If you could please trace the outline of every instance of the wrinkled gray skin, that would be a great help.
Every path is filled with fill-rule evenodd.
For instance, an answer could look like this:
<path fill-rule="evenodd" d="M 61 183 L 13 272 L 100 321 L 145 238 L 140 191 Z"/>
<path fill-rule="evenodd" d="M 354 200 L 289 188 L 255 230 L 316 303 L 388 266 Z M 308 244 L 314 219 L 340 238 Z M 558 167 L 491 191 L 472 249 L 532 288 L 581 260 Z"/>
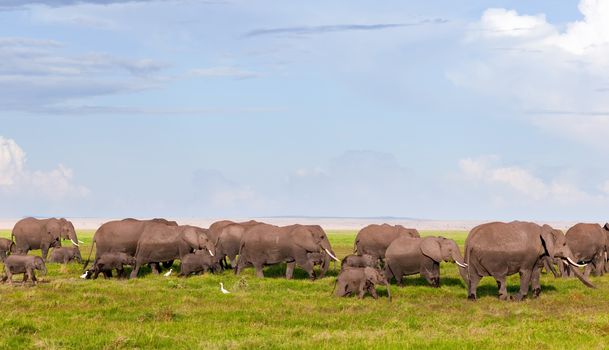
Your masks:
<path fill-rule="evenodd" d="M 373 224 L 366 227 L 359 231 L 355 239 L 354 252 L 359 255 L 367 254 L 375 256 L 381 259 L 384 259 L 386 250 L 395 239 L 402 237 L 407 237 L 416 238 L 421 237 L 416 229 L 406 228 L 400 225 L 396 225 L 394 226 L 386 224 L 379 225 Z"/>
<path fill-rule="evenodd" d="M 306 271 L 311 279 L 315 280 L 315 275 L 312 262 L 308 259 L 308 253 L 322 252 L 326 250 L 335 255 L 323 229 L 317 225 L 293 225 L 281 227 L 265 224 L 258 224 L 247 231 L 241 242 L 236 272 L 238 275 L 246 266 L 254 266 L 257 277 L 264 277 L 263 266 L 283 263 L 287 263 L 286 278 L 291 280 L 296 263 Z"/>
<path fill-rule="evenodd" d="M 372 255 L 367 254 L 359 255 L 352 254 L 348 255 L 341 260 L 341 271 L 347 268 L 352 267 L 372 267 L 381 270 L 381 264 L 380 259 Z"/>
<path fill-rule="evenodd" d="M 193 226 L 182 226 L 150 225 L 145 230 L 139 239 L 135 256 L 136 260 L 136 264 L 131 273 L 131 278 L 136 278 L 140 268 L 143 264 L 155 263 L 177 259 L 182 259 L 184 256 L 197 250 L 204 249 L 210 252 L 211 255 L 215 255 L 215 248 L 212 242 L 208 238 L 206 229 Z"/>
<path fill-rule="evenodd" d="M 250 228 L 261 223 L 253 220 L 240 223 L 230 223 L 223 226 L 215 237 L 209 237 L 216 246 L 217 255 L 217 259 L 225 268 L 236 267 L 236 258 L 239 252 L 241 240 L 245 232 Z M 225 258 L 230 259 L 230 265 L 226 263 Z"/>
<path fill-rule="evenodd" d="M 106 253 L 100 256 L 96 261 L 92 267 L 87 274 L 87 278 L 97 279 L 99 272 L 103 274 L 105 278 L 112 278 L 112 270 L 117 270 L 117 277 L 120 278 L 126 277 L 124 271 L 124 266 L 127 265 L 131 266 L 135 266 L 136 262 L 135 258 L 125 253 L 119 252 L 113 253 Z"/>
<path fill-rule="evenodd" d="M 35 270 L 39 270 L 44 276 L 47 272 L 44 260 L 40 256 L 24 255 L 10 255 L 5 259 L 4 266 L 5 264 L 4 270 L 5 274 L 2 279 L 2 283 L 8 280 L 8 284 L 12 284 L 12 275 L 24 273 L 23 282 L 26 282 L 29 278 L 35 286 L 37 280 L 35 274 Z"/>
<path fill-rule="evenodd" d="M 53 248 L 53 249 L 49 258 L 49 262 L 59 263 L 63 263 L 65 264 L 71 261 L 76 261 L 82 264 L 82 258 L 78 247 L 60 247 L 58 248 Z"/>
<path fill-rule="evenodd" d="M 11 240 L 4 238 L 0 238 L 0 262 L 3 262 L 8 255 L 16 252 L 16 248 L 14 242 Z"/>
<path fill-rule="evenodd" d="M 324 252 L 315 252 L 307 253 L 307 257 L 313 266 L 313 267 L 318 266 L 320 267 L 320 273 L 318 278 L 323 278 L 327 272 L 329 268 L 330 264 L 332 260 L 328 254 Z"/>
<path fill-rule="evenodd" d="M 363 268 L 348 268 L 342 271 L 337 278 L 335 286 L 335 295 L 339 297 L 343 297 L 351 295 L 356 295 L 361 300 L 368 292 L 374 299 L 378 299 L 378 295 L 375 288 L 377 284 L 386 286 L 389 300 L 391 300 L 391 295 L 389 285 L 383 272 L 370 267 Z"/>
<path fill-rule="evenodd" d="M 20 254 L 26 254 L 31 250 L 41 249 L 42 253 L 42 257 L 45 262 L 50 248 L 61 247 L 61 240 L 64 239 L 70 240 L 73 245 L 78 246 L 78 241 L 73 224 L 69 221 L 63 218 L 59 219 L 53 218 L 41 220 L 29 217 L 21 220 L 16 223 L 12 231 L 12 235 L 15 241 L 16 251 Z"/>
<path fill-rule="evenodd" d="M 584 269 L 584 276 L 588 277 L 593 270 L 595 275 L 603 275 L 606 259 L 605 254 L 608 245 L 606 229 L 597 224 L 579 223 L 569 229 L 565 235 L 566 241 L 572 252 L 576 262 L 588 264 Z M 567 272 L 570 276 L 574 267 L 568 266 Z"/>
<path fill-rule="evenodd" d="M 193 253 L 187 254 L 181 259 L 180 272 L 179 277 L 185 277 L 194 274 L 204 273 L 209 271 L 214 272 L 218 271 L 221 269 L 220 265 L 215 258 L 210 255 L 208 251 L 204 250 L 198 250 Z"/>
<path fill-rule="evenodd" d="M 90 260 L 94 245 L 96 248 L 95 262 L 101 256 L 107 253 L 122 252 L 131 256 L 135 256 L 139 239 L 144 231 L 149 226 L 177 226 L 176 222 L 157 218 L 150 220 L 138 220 L 129 218 L 123 220 L 107 222 L 100 226 L 93 237 L 93 241 L 89 255 L 84 265 L 83 270 L 86 268 Z M 154 268 L 159 268 L 155 264 Z"/>
<path fill-rule="evenodd" d="M 456 263 L 464 265 L 464 259 L 455 241 L 441 237 L 434 237 L 416 238 L 402 237 L 393 241 L 386 251 L 385 262 L 385 274 L 390 282 L 392 277 L 395 277 L 397 284 L 401 286 L 404 275 L 409 275 L 420 274 L 432 286 L 436 288 L 440 286 L 440 261 Z M 467 273 L 465 267 L 459 266 L 460 274 L 467 284 Z"/>
<path fill-rule="evenodd" d="M 574 263 L 574 256 L 566 242 L 558 232 L 548 225 L 541 226 L 534 223 L 514 221 L 509 223 L 495 222 L 479 225 L 471 230 L 465 242 L 465 260 L 468 266 L 468 299 L 476 300 L 476 290 L 480 280 L 484 276 L 492 276 L 497 282 L 499 290 L 499 299 L 506 300 L 510 297 L 507 291 L 506 277 L 516 273 L 520 273 L 520 292 L 512 298 L 519 301 L 527 296 L 531 283 L 533 290 L 533 296 L 538 297 L 541 291 L 540 278 L 541 257 L 548 256 L 552 258 L 571 259 L 570 265 Z M 575 270 L 578 278 L 588 287 L 595 288 L 579 271 Z"/>

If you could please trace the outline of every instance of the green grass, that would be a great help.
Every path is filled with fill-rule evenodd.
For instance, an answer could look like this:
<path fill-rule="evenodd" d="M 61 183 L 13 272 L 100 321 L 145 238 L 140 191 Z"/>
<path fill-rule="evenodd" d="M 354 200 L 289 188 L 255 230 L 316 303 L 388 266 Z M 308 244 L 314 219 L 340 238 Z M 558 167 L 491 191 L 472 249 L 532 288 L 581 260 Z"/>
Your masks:
<path fill-rule="evenodd" d="M 296 279 L 288 281 L 280 277 L 284 267 L 271 267 L 264 271 L 272 277 L 256 279 L 251 268 L 241 278 L 228 271 L 222 274 L 195 276 L 188 279 L 147 275 L 136 280 L 80 280 L 80 265 L 72 264 L 65 269 L 56 264 L 48 264 L 49 273 L 37 287 L 0 284 L 0 348 L 87 349 L 143 349 L 166 348 L 186 349 L 281 348 L 415 348 L 466 349 L 470 348 L 603 349 L 609 344 L 609 276 L 592 278 L 598 289 L 588 289 L 575 279 L 554 279 L 550 274 L 542 277 L 542 297 L 518 302 L 499 302 L 496 297 L 496 283 L 490 278 L 483 279 L 478 291 L 480 298 L 477 302 L 467 302 L 465 289 L 453 264 L 441 264 L 441 288 L 431 288 L 419 277 L 407 277 L 405 287 L 391 286 L 394 301 L 350 298 L 334 298 L 331 294 L 336 274 L 310 283 L 303 271 L 297 270 Z M 336 253 L 341 257 L 352 251 L 355 232 L 328 232 Z M 423 232 L 453 238 L 462 246 L 467 232 Z M 85 241 L 82 251 L 84 259 L 89 251 L 92 232 L 79 232 L 79 238 Z M 518 281 L 514 275 L 509 281 L 511 294 L 517 290 Z M 219 292 L 219 282 L 223 282 L 232 294 L 224 295 Z M 5 230 L 0 235 L 9 236 Z"/>

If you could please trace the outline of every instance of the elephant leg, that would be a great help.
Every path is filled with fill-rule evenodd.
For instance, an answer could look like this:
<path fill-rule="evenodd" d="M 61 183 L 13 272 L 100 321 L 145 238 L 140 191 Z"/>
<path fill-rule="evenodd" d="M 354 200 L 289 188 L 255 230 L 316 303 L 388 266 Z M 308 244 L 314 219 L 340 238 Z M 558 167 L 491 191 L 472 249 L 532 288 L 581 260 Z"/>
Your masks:
<path fill-rule="evenodd" d="M 306 271 L 309 275 L 310 280 L 314 281 L 316 279 L 315 272 L 313 266 L 313 264 L 308 259 L 304 258 L 297 258 L 295 262 L 298 265 Z"/>
<path fill-rule="evenodd" d="M 150 266 L 152 271 L 154 275 L 159 275 L 160 271 L 160 268 L 159 263 L 150 263 L 149 266 Z"/>
<path fill-rule="evenodd" d="M 293 277 L 294 270 L 296 263 L 294 262 L 289 262 L 291 263 L 287 263 L 286 268 L 286 279 L 292 279 Z"/>
<path fill-rule="evenodd" d="M 586 279 L 589 278 L 590 274 L 592 270 L 592 264 L 588 263 L 584 268 L 584 276 Z M 575 268 L 577 267 L 572 267 Z"/>
<path fill-rule="evenodd" d="M 130 275 L 130 278 L 137 278 L 139 270 L 141 267 L 142 263 L 140 261 L 136 261 L 136 264 L 132 271 Z"/>
<path fill-rule="evenodd" d="M 235 255 L 233 255 L 228 257 L 230 260 L 230 264 L 229 268 L 231 268 L 231 269 L 235 267 L 237 262 L 237 256 Z"/>
<path fill-rule="evenodd" d="M 538 298 L 541 292 L 541 286 L 540 281 L 541 269 L 534 269 L 532 273 L 531 280 L 531 286 L 533 294 L 533 298 Z"/>
<path fill-rule="evenodd" d="M 22 284 L 25 284 L 27 282 L 28 278 L 28 274 L 26 271 L 23 275 Z"/>
<path fill-rule="evenodd" d="M 532 275 L 532 270 L 530 269 L 524 269 L 519 272 L 520 276 L 520 289 L 519 293 L 515 296 L 514 295 L 513 300 L 520 301 L 526 298 L 526 297 L 528 293 L 531 279 Z M 532 268 L 535 269 L 535 267 Z"/>
<path fill-rule="evenodd" d="M 374 299 L 378 299 L 378 295 L 374 284 L 370 283 L 367 290 L 371 295 Z"/>
<path fill-rule="evenodd" d="M 33 285 L 36 285 L 37 283 L 37 279 L 33 270 L 32 270 L 28 272 L 29 277 L 31 280 Z"/>
<path fill-rule="evenodd" d="M 392 278 L 393 277 L 394 277 L 392 269 L 390 268 L 388 264 L 385 267 L 384 272 L 387 282 L 390 283 Z"/>
<path fill-rule="evenodd" d="M 471 267 L 468 272 L 468 300 L 476 301 L 477 297 L 477 288 L 481 278 L 478 274 L 472 271 Z"/>
<path fill-rule="evenodd" d="M 367 290 L 368 289 L 366 285 L 367 283 L 368 282 L 364 279 L 359 285 L 358 290 L 358 297 L 359 299 L 363 299 Z"/>
<path fill-rule="evenodd" d="M 604 262 L 603 264 L 604 257 L 604 253 L 600 253 L 595 256 L 594 260 L 594 276 L 602 276 L 604 272 Z"/>
<path fill-rule="evenodd" d="M 99 269 L 95 269 L 93 275 L 92 274 L 92 279 L 97 279 L 100 272 L 100 270 Z"/>
<path fill-rule="evenodd" d="M 264 278 L 263 268 L 263 264 L 254 264 L 254 267 L 256 271 L 256 276 L 259 278 Z"/>

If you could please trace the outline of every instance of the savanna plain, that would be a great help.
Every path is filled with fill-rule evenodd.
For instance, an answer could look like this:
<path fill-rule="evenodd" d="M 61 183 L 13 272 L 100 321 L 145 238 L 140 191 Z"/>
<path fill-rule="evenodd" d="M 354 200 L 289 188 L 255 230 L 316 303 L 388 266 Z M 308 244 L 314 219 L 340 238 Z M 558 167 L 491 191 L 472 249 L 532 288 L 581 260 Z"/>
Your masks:
<path fill-rule="evenodd" d="M 132 280 L 81 280 L 82 265 L 75 263 L 66 266 L 48 263 L 48 273 L 37 286 L 0 284 L 0 348 L 81 349 L 145 349 L 168 348 L 178 349 L 297 348 L 414 348 L 453 349 L 495 348 L 574 349 L 604 349 L 609 347 L 609 276 L 591 277 L 598 289 L 588 289 L 576 279 L 558 279 L 549 274 L 542 274 L 542 295 L 537 299 L 528 299 L 522 302 L 502 302 L 498 300 L 495 280 L 485 277 L 478 288 L 479 301 L 467 301 L 465 287 L 454 264 L 442 263 L 441 268 L 441 288 L 432 288 L 419 276 L 407 277 L 405 287 L 391 286 L 393 300 L 388 302 L 384 287 L 378 287 L 380 299 L 335 298 L 331 293 L 339 267 L 324 278 L 311 282 L 303 271 L 297 269 L 294 280 L 284 280 L 285 266 L 267 267 L 264 279 L 257 279 L 251 268 L 239 277 L 231 271 L 186 278 L 157 276 L 145 270 L 142 277 Z M 356 231 L 329 231 L 328 236 L 339 259 L 352 252 Z M 439 235 L 457 240 L 462 250 L 468 232 L 425 231 L 421 235 Z M 94 231 L 78 231 L 83 259 L 88 257 Z M 518 288 L 518 275 L 509 278 L 509 292 L 515 294 Z M 220 281 L 232 294 L 220 293 Z M 3 230 L 0 236 L 10 237 L 10 231 Z M 14 277 L 16 283 L 22 281 L 20 275 Z M 174 271 L 180 270 L 176 261 Z"/>

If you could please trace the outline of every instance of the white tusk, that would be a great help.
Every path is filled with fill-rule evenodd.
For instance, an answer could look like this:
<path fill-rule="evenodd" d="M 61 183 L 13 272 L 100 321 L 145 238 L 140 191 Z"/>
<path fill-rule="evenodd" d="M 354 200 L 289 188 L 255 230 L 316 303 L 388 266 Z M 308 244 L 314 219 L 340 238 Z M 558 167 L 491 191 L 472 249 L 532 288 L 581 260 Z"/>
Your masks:
<path fill-rule="evenodd" d="M 339 259 L 338 259 L 332 254 L 331 254 L 329 250 L 324 248 L 324 249 L 330 257 L 334 259 L 335 261 L 339 261 Z"/>
<path fill-rule="evenodd" d="M 573 265 L 577 267 L 584 267 L 588 264 L 579 264 L 574 262 L 571 258 L 567 257 L 567 260 Z"/>
<path fill-rule="evenodd" d="M 214 253 L 209 249 L 208 250 L 209 252 L 212 257 L 214 257 Z"/>
<path fill-rule="evenodd" d="M 468 266 L 467 264 L 463 264 L 455 260 L 455 263 L 461 267 L 462 267 L 464 268 Z"/>
<path fill-rule="evenodd" d="M 83 241 L 79 240 L 77 241 L 82 244 L 83 243 L 85 243 Z"/>
<path fill-rule="evenodd" d="M 71 239 L 70 239 L 72 243 L 73 244 L 78 247 L 80 245 L 74 241 Z"/>

